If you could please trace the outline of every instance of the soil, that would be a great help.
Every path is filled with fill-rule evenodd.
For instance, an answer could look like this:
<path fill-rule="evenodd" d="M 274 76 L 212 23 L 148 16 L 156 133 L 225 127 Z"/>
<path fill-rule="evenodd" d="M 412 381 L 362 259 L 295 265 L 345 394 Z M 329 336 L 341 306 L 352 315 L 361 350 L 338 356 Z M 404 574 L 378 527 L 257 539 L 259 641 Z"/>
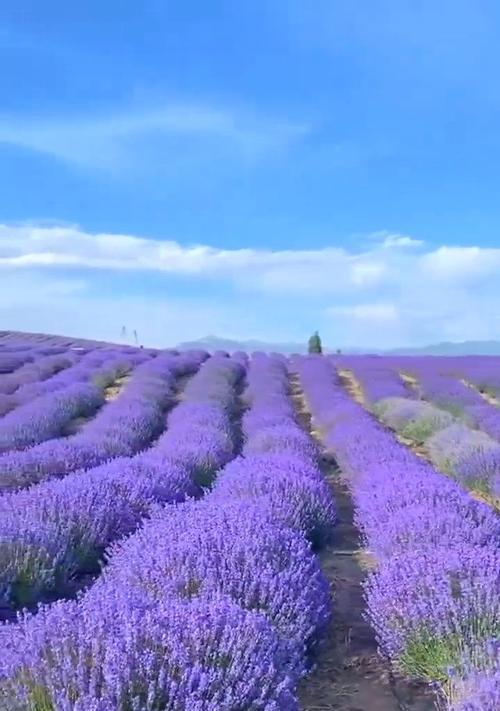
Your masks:
<path fill-rule="evenodd" d="M 130 372 L 118 378 L 109 386 L 104 390 L 104 397 L 106 401 L 111 401 L 117 398 L 125 384 L 129 381 L 131 377 Z"/>
<path fill-rule="evenodd" d="M 370 568 L 375 566 L 370 554 L 360 547 L 359 534 L 353 523 L 353 506 L 349 491 L 335 467 L 330 464 L 324 467 L 325 475 L 331 486 L 337 507 L 338 517 L 335 539 L 319 556 L 322 568 L 331 585 L 333 601 L 333 619 L 323 645 L 319 648 L 312 673 L 303 680 L 299 693 L 301 711 L 403 711 L 432 711 L 435 707 L 432 693 L 424 686 L 411 683 L 394 675 L 389 664 L 379 655 L 373 630 L 364 618 L 365 605 L 362 584 Z"/>
<path fill-rule="evenodd" d="M 496 407 L 500 407 L 500 400 L 492 394 L 480 389 L 471 382 L 464 379 L 460 379 L 460 382 L 476 392 L 488 403 Z"/>
<path fill-rule="evenodd" d="M 408 374 L 409 373 L 400 372 L 398 373 L 400 377 L 410 388 L 410 389 L 417 390 L 418 388 L 418 380 L 414 377 Z"/>
<path fill-rule="evenodd" d="M 432 692 L 426 687 L 398 677 L 387 661 L 379 655 L 373 630 L 364 617 L 365 607 L 362 584 L 370 569 L 375 568 L 375 562 L 369 551 L 362 547 L 358 530 L 354 524 L 354 507 L 348 486 L 331 455 L 323 451 L 321 463 L 322 471 L 331 488 L 337 507 L 338 519 L 333 542 L 319 553 L 320 564 L 331 586 L 333 605 L 333 617 L 329 629 L 312 662 L 311 672 L 302 682 L 299 689 L 300 711 L 432 711 L 436 708 Z M 299 421 L 318 441 L 318 432 L 311 425 L 311 420 L 304 397 L 295 376 L 291 376 L 292 393 L 296 403 Z"/>
<path fill-rule="evenodd" d="M 130 380 L 131 374 L 126 374 L 119 377 L 110 385 L 104 390 L 104 398 L 107 403 L 116 399 L 125 385 Z M 61 434 L 61 437 L 68 437 L 77 433 L 89 422 L 95 417 L 95 412 L 93 415 L 84 417 L 78 417 L 69 422 Z"/>
<path fill-rule="evenodd" d="M 413 440 L 398 433 L 392 430 L 390 430 L 399 442 L 410 448 L 417 456 L 430 462 L 427 450 L 422 444 L 418 444 Z"/>
<path fill-rule="evenodd" d="M 355 377 L 352 371 L 340 368 L 336 370 L 339 377 L 346 390 L 357 403 L 366 406 L 366 403 L 362 388 L 360 384 Z"/>

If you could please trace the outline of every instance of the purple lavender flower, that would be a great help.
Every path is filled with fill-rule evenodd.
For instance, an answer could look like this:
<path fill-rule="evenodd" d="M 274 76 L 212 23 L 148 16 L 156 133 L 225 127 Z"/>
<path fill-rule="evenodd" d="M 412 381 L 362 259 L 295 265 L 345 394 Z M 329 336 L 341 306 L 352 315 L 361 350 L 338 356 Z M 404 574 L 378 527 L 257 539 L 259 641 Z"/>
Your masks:
<path fill-rule="evenodd" d="M 296 680 L 287 670 L 286 653 L 273 629 L 259 612 L 246 612 L 224 597 L 165 604 L 147 605 L 143 600 L 120 590 L 109 590 L 98 600 L 63 603 L 40 611 L 36 618 L 21 621 L 17 639 L 9 639 L 0 666 L 0 697 L 4 711 L 15 711 L 24 705 L 64 711 L 139 709 L 146 711 L 198 709 L 202 711 L 230 711 L 236 708 L 251 708 L 257 710 L 295 711 L 297 706 L 293 693 Z"/>
<path fill-rule="evenodd" d="M 422 552 L 412 552 L 391 558 L 369 577 L 366 587 L 368 611 L 382 649 L 387 655 L 396 659 L 411 674 L 429 680 L 444 680 L 448 667 L 459 664 L 463 651 L 499 633 L 500 609 L 499 587 L 500 583 L 500 553 L 496 550 L 464 544 L 452 549 L 448 546 L 431 548 Z"/>

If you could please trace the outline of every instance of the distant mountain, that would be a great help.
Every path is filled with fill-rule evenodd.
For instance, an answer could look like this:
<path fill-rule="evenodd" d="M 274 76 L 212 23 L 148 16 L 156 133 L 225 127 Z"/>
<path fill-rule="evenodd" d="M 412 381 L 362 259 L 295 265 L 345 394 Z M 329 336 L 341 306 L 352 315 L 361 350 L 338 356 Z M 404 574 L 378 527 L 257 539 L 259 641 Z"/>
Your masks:
<path fill-rule="evenodd" d="M 445 342 L 419 347 L 406 347 L 384 350 L 367 347 L 342 347 L 342 354 L 351 355 L 369 354 L 380 355 L 413 355 L 456 356 L 475 355 L 500 356 L 500 341 L 483 341 Z M 180 350 L 197 349 L 203 349 L 212 352 L 218 350 L 224 350 L 229 352 L 240 351 L 251 352 L 255 351 L 276 352 L 285 354 L 300 353 L 305 353 L 307 349 L 307 339 L 302 343 L 295 342 L 275 343 L 255 339 L 243 340 L 231 339 L 210 335 L 199 339 L 179 344 L 176 348 Z M 19 340 L 31 342 L 33 346 L 52 345 L 61 345 L 77 347 L 99 347 L 134 348 L 129 345 L 45 334 L 10 331 L 0 331 L 0 347 Z M 324 345 L 325 353 L 335 353 L 335 349 Z"/>
<path fill-rule="evenodd" d="M 390 355 L 427 355 L 452 356 L 475 355 L 483 355 L 496 356 L 500 355 L 500 341 L 466 341 L 462 342 L 444 342 L 417 348 L 399 348 L 384 352 Z"/>
<path fill-rule="evenodd" d="M 276 352 L 287 354 L 298 353 L 305 353 L 307 344 L 303 344 L 291 342 L 287 343 L 272 343 L 256 340 L 249 340 L 241 341 L 213 336 L 207 336 L 196 340 L 179 344 L 175 347 L 179 350 L 197 349 L 200 348 L 211 352 L 217 350 L 224 350 L 229 352 L 240 351 L 251 352 L 255 351 Z"/>
<path fill-rule="evenodd" d="M 257 351 L 282 353 L 284 354 L 303 353 L 307 353 L 307 340 L 302 343 L 293 342 L 279 343 L 275 343 L 256 340 L 246 340 L 242 341 L 214 336 L 208 336 L 192 341 L 181 343 L 174 347 L 179 350 L 183 350 L 196 349 L 200 348 L 212 352 L 216 350 L 224 350 L 229 352 L 240 351 L 250 352 Z M 343 353 L 348 354 L 380 353 L 382 352 L 373 349 L 361 348 L 347 348 L 342 350 Z M 324 353 L 335 353 L 335 349 L 323 345 Z"/>
<path fill-rule="evenodd" d="M 483 355 L 500 356 L 500 341 L 467 341 L 459 343 L 446 342 L 420 347 L 410 347 L 385 350 L 371 348 L 353 347 L 342 348 L 342 353 L 349 354 L 410 355 L 460 356 L 465 355 Z M 207 336 L 194 341 L 182 343 L 175 347 L 181 350 L 202 348 L 208 351 L 223 350 L 230 352 L 239 351 L 239 350 L 249 352 L 255 351 L 276 352 L 287 354 L 296 353 L 304 353 L 307 349 L 307 343 L 290 342 L 286 343 L 272 343 L 256 340 L 248 340 L 242 341 L 214 336 Z M 325 352 L 335 352 L 335 349 L 325 346 Z"/>

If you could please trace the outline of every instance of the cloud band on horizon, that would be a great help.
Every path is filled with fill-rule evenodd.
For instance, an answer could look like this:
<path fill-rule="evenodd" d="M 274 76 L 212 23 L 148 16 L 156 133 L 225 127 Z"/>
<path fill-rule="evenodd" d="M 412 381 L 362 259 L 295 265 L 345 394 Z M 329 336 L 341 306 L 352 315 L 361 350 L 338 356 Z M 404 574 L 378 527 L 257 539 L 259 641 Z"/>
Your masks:
<path fill-rule="evenodd" d="M 427 247 L 421 240 L 384 231 L 369 235 L 358 249 L 332 246 L 311 250 L 223 249 L 201 244 L 186 246 L 172 240 L 165 241 L 121 234 L 91 234 L 75 226 L 0 225 L 0 272 L 15 289 L 15 274 L 35 273 L 40 281 L 53 284 L 61 279 L 70 300 L 95 305 L 100 297 L 93 275 L 106 272 L 110 283 L 124 273 L 136 275 L 141 293 L 137 300 L 162 307 L 158 295 L 149 293 L 148 280 L 140 276 L 155 273 L 160 280 L 168 276 L 196 288 L 197 295 L 184 300 L 177 294 L 170 294 L 180 312 L 186 303 L 185 322 L 198 304 L 206 306 L 208 301 L 215 305 L 218 323 L 207 323 L 206 329 L 214 333 L 223 321 L 229 335 L 264 337 L 279 317 L 283 335 L 294 339 L 298 329 L 306 331 L 308 320 L 332 331 L 346 344 L 392 345 L 422 343 L 430 340 L 484 338 L 494 335 L 493 318 L 480 319 L 477 315 L 500 307 L 500 290 L 497 277 L 500 270 L 500 249 L 451 246 Z M 249 333 L 242 332 L 242 319 L 238 318 L 239 308 L 243 316 L 249 293 L 258 297 L 262 315 L 253 322 Z M 114 296 L 106 295 L 109 308 L 126 300 L 130 307 L 132 297 L 117 284 Z M 225 317 L 222 286 L 232 294 L 231 314 Z M 184 336 L 193 337 L 192 330 L 184 323 Z M 290 323 L 283 322 L 283 313 L 290 313 Z M 23 308 L 29 308 L 29 299 L 23 298 Z M 73 281 L 79 288 L 70 288 Z"/>

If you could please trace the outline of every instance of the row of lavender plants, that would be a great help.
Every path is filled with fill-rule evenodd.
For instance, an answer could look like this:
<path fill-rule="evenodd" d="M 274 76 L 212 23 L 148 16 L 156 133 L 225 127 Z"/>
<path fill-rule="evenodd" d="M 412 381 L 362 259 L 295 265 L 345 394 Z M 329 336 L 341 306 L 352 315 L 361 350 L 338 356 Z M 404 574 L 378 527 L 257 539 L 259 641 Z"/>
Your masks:
<path fill-rule="evenodd" d="M 455 478 L 467 488 L 487 496 L 494 502 L 500 499 L 500 443 L 481 430 L 474 429 L 472 418 L 459 417 L 425 400 L 397 395 L 401 382 L 396 362 L 378 363 L 377 369 L 372 367 L 370 359 L 353 359 L 352 370 L 362 386 L 368 405 L 382 422 L 405 438 L 418 445 L 423 445 L 429 458 L 439 469 Z M 427 367 L 427 372 L 438 367 L 431 360 Z M 433 376 L 434 382 L 449 379 L 439 375 Z M 454 411 L 460 412 L 458 405 L 459 399 L 457 392 Z M 468 396 L 471 390 L 463 385 Z M 472 397 L 481 397 L 476 393 L 472 393 Z"/>
<path fill-rule="evenodd" d="M 36 353 L 30 349 L 26 352 L 14 350 L 2 347 L 0 349 L 0 382 L 5 377 L 3 376 L 11 374 L 26 363 L 35 359 Z"/>
<path fill-rule="evenodd" d="M 183 401 L 169 414 L 165 433 L 145 452 L 130 458 L 121 457 L 97 468 L 69 475 L 63 479 L 38 484 L 25 491 L 3 496 L 0 500 L 0 602 L 7 617 L 17 608 L 33 605 L 41 600 L 69 594 L 75 585 L 80 584 L 82 576 L 96 574 L 105 548 L 113 541 L 131 532 L 148 513 L 153 503 L 178 501 L 201 493 L 199 479 L 204 480 L 233 455 L 231 417 L 235 399 L 235 385 L 242 375 L 242 367 L 226 359 L 210 359 L 187 385 Z M 149 369 L 150 399 L 168 397 L 174 403 L 176 379 L 198 367 L 199 359 L 187 356 L 159 357 Z M 195 440 L 189 438 L 188 426 Z"/>
<path fill-rule="evenodd" d="M 406 674 L 437 685 L 452 711 L 493 711 L 500 707 L 500 682 L 497 639 L 500 635 L 500 520 L 490 507 L 473 500 L 456 483 L 442 475 L 400 443 L 345 392 L 329 361 L 312 357 L 300 359 L 295 362 L 316 426 L 322 433 L 325 444 L 334 453 L 353 494 L 356 510 L 356 521 L 377 564 L 367 581 L 365 590 L 369 618 L 375 630 L 382 653 Z"/>
<path fill-rule="evenodd" d="M 62 391 L 51 393 L 27 404 L 7 415 L 0 421 L 0 455 L 11 450 L 21 450 L 35 445 L 52 438 L 62 436 L 66 427 L 74 420 L 79 417 L 87 417 L 93 415 L 104 403 L 104 395 L 101 389 L 89 383 L 78 383 L 67 387 Z"/>
<path fill-rule="evenodd" d="M 91 373 L 87 370 L 87 375 L 91 375 L 92 382 L 82 381 L 80 368 L 68 368 L 69 377 L 62 377 L 62 387 L 58 387 L 58 378 L 54 387 L 41 388 L 40 392 L 28 390 L 26 400 L 21 406 L 0 419 L 0 452 L 23 449 L 64 434 L 64 430 L 73 419 L 80 417 L 87 417 L 91 415 L 104 404 L 104 390 L 114 379 L 127 372 L 137 362 L 143 361 L 146 357 L 140 352 L 136 355 L 124 356 L 118 353 L 111 353 L 103 365 L 97 367 Z"/>
<path fill-rule="evenodd" d="M 0 379 L 0 394 L 4 396 L 12 395 L 21 386 L 31 383 L 43 380 L 66 368 L 70 367 L 76 360 L 78 356 L 70 353 L 66 353 L 55 355 L 49 355 L 37 358 L 32 362 L 28 362 L 14 372 L 7 375 L 3 375 Z"/>
<path fill-rule="evenodd" d="M 449 363 L 449 372 L 463 378 L 465 382 L 470 384 L 475 387 L 482 393 L 494 397 L 500 395 L 500 377 L 498 357 L 477 356 L 461 358 L 459 362 Z"/>
<path fill-rule="evenodd" d="M 96 584 L 78 601 L 57 603 L 0 630 L 4 651 L 0 666 L 0 686 L 4 708 L 9 711 L 30 703 L 38 711 L 140 711 L 232 711 L 243 708 L 258 711 L 292 711 L 297 709 L 296 684 L 306 668 L 306 655 L 326 627 L 330 614 L 328 586 L 311 547 L 329 536 L 335 517 L 333 502 L 317 468 L 315 448 L 295 421 L 283 359 L 255 356 L 250 365 L 245 396 L 249 408 L 243 419 L 244 443 L 243 455 L 226 465 L 218 475 L 213 490 L 203 499 L 158 509 L 139 531 L 110 550 L 108 566 Z"/>
<path fill-rule="evenodd" d="M 133 371 L 130 379 L 124 386 L 117 398 L 106 403 L 92 420 L 85 423 L 76 434 L 67 437 L 51 439 L 23 451 L 6 453 L 0 456 L 0 490 L 6 491 L 18 489 L 57 476 L 62 476 L 76 470 L 92 468 L 117 456 L 131 456 L 146 446 L 161 432 L 164 423 L 163 410 L 169 404 L 170 390 L 167 385 L 157 389 L 156 375 L 169 371 L 172 356 L 168 353 L 140 363 Z M 36 398 L 32 407 L 43 419 L 46 403 L 44 398 L 57 398 L 76 388 L 96 388 L 102 401 L 104 397 L 102 389 L 88 383 L 77 383 L 53 394 Z M 116 368 L 116 374 L 123 372 L 124 365 L 123 356 L 112 363 Z M 203 359 L 207 354 L 195 354 L 178 357 L 187 359 L 188 367 L 193 357 L 197 360 Z M 130 356 L 126 366 L 131 367 L 135 358 L 141 356 Z M 102 368 L 102 372 L 107 371 L 111 363 L 107 362 Z M 18 414 L 25 409 L 26 405 L 11 414 Z"/>
<path fill-rule="evenodd" d="M 82 355 L 73 353 L 69 366 L 53 374 L 35 381 L 22 384 L 10 395 L 0 395 L 0 415 L 4 415 L 21 405 L 31 402 L 42 395 L 57 391 L 73 383 L 89 381 L 102 387 L 109 385 L 115 377 L 115 369 L 111 365 L 114 360 L 121 360 L 126 368 L 130 367 L 129 362 L 121 352 L 103 349 L 91 351 Z M 110 364 L 108 370 L 100 368 L 106 363 Z"/>
<path fill-rule="evenodd" d="M 455 415 L 467 419 L 475 427 L 482 430 L 496 440 L 500 440 L 500 409 L 488 402 L 474 389 L 468 386 L 458 378 L 443 372 L 433 362 L 429 365 L 424 361 L 420 361 L 411 366 L 411 371 L 418 379 L 418 392 L 422 398 L 432 402 Z"/>
<path fill-rule="evenodd" d="M 388 358 L 383 358 L 376 356 L 352 356 L 332 359 L 339 368 L 351 371 L 361 387 L 366 404 L 372 408 L 379 400 L 390 398 L 409 398 L 414 397 L 412 390 L 401 378 L 393 366 L 393 361 Z"/>

